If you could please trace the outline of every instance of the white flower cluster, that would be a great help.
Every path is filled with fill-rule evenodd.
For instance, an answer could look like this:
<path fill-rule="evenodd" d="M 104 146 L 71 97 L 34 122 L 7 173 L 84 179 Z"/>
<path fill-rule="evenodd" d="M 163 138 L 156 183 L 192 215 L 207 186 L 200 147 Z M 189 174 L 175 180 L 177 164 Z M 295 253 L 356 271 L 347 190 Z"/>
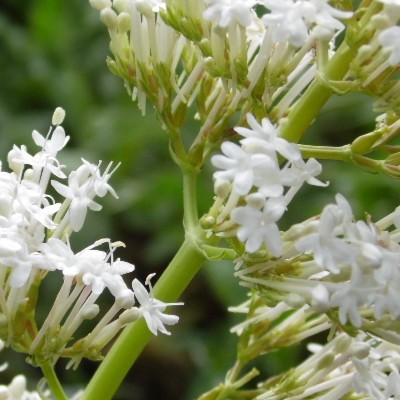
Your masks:
<path fill-rule="evenodd" d="M 183 115 L 199 96 L 203 96 L 199 117 L 204 123 L 202 134 L 224 116 L 222 112 L 234 113 L 240 102 L 252 100 L 252 95 L 269 107 L 274 105 L 277 119 L 283 116 L 315 76 L 317 68 L 314 62 L 316 41 L 329 42 L 344 26 L 339 20 L 349 18 L 353 13 L 338 10 L 329 5 L 328 0 L 288 0 L 279 2 L 264 0 L 193 0 L 189 1 L 173 0 L 166 2 L 159 0 L 90 0 L 91 5 L 100 12 L 100 18 L 109 30 L 111 41 L 110 47 L 116 59 L 108 61 L 110 69 L 122 78 L 133 99 L 137 99 L 139 108 L 145 113 L 147 98 L 151 101 L 163 119 L 166 128 L 179 129 L 184 120 Z M 260 10 L 264 10 L 264 16 L 260 15 Z"/>
<path fill-rule="evenodd" d="M 399 371 L 400 365 L 399 346 L 375 338 L 362 335 L 352 338 L 345 333 L 341 333 L 325 345 L 310 344 L 309 349 L 313 353 L 306 361 L 296 368 L 295 377 L 300 384 L 297 390 L 302 393 L 300 397 L 290 395 L 284 398 L 288 400 L 301 398 L 305 398 L 309 395 L 318 395 L 319 399 L 331 400 L 343 398 L 347 395 L 354 395 L 358 398 L 381 400 L 396 399 L 400 397 Z M 265 400 L 269 398 L 265 393 L 256 400 Z"/>
<path fill-rule="evenodd" d="M 373 316 L 379 321 L 387 314 L 394 320 L 398 319 L 400 312 L 396 299 L 400 286 L 400 246 L 395 230 L 393 234 L 379 229 L 379 224 L 374 224 L 370 221 L 354 221 L 351 208 L 343 196 L 337 195 L 337 205 L 326 205 L 318 221 L 311 222 L 312 226 L 305 230 L 312 231 L 297 241 L 296 248 L 300 251 L 312 254 L 316 268 L 314 276 L 320 282 L 312 289 L 313 305 L 321 310 L 338 309 L 340 322 L 345 325 L 348 320 L 356 327 L 361 327 L 363 322 L 361 308 L 370 307 L 373 311 Z"/>
<path fill-rule="evenodd" d="M 369 42 L 364 44 L 359 48 L 356 59 L 353 62 L 352 73 L 346 78 L 351 79 L 359 79 L 363 87 L 373 88 L 376 86 L 383 89 L 377 93 L 378 100 L 374 108 L 384 111 L 388 109 L 387 105 L 392 104 L 395 106 L 398 102 L 399 84 L 398 80 L 393 80 L 392 77 L 396 72 L 400 63 L 400 27 L 398 26 L 400 19 L 400 2 L 393 0 L 377 0 L 378 3 L 383 3 L 383 9 L 380 14 L 371 19 L 370 24 L 364 28 L 373 32 L 373 37 Z M 372 89 L 376 92 L 378 89 Z"/>
<path fill-rule="evenodd" d="M 283 299 L 290 304 L 310 304 L 315 311 L 328 313 L 332 317 L 332 311 L 337 312 L 337 317 L 333 320 L 343 325 L 350 324 L 354 327 L 368 330 L 388 340 L 400 343 L 400 337 L 396 332 L 396 322 L 400 315 L 397 298 L 400 287 L 400 239 L 398 235 L 399 219 L 398 209 L 377 223 L 373 223 L 370 219 L 355 221 L 350 205 L 342 195 L 336 195 L 337 204 L 326 205 L 320 216 L 293 226 L 286 232 L 282 234 L 285 249 L 280 260 L 246 267 L 236 273 L 246 282 L 263 287 L 275 293 L 275 299 Z M 288 272 L 283 276 L 279 271 L 279 264 Z M 385 230 L 392 225 L 396 228 L 392 231 Z M 291 269 L 287 270 L 287 265 L 292 265 Z M 278 280 L 274 278 L 276 272 Z"/>
<path fill-rule="evenodd" d="M 331 400 L 346 398 L 354 398 L 366 400 L 374 399 L 383 400 L 400 398 L 399 372 L 400 368 L 400 346 L 384 340 L 373 335 L 363 333 L 350 335 L 339 330 L 335 333 L 331 330 L 332 337 L 324 344 L 308 343 L 308 349 L 311 354 L 300 364 L 273 378 L 257 384 L 259 394 L 252 397 L 258 400 L 296 400 L 312 398 Z M 264 301 L 256 295 L 239 306 L 231 308 L 233 312 L 247 314 L 247 319 L 231 329 L 240 336 L 239 357 L 248 360 L 278 347 L 286 347 L 312 337 L 329 329 L 331 325 L 326 315 L 317 315 L 308 304 L 295 309 L 282 302 L 272 307 L 266 306 Z"/>
<path fill-rule="evenodd" d="M 288 40 L 290 44 L 296 47 L 301 47 L 308 39 L 311 36 L 324 40 L 330 40 L 334 33 L 344 29 L 344 25 L 340 21 L 340 19 L 347 19 L 352 16 L 352 12 L 345 12 L 334 8 L 328 4 L 328 0 L 283 0 L 278 2 L 273 0 L 249 0 L 245 1 L 229 0 L 206 0 L 208 7 L 204 12 L 204 18 L 210 20 L 215 21 L 219 26 L 223 28 L 236 23 L 244 27 L 248 26 L 255 20 L 256 15 L 252 8 L 257 4 L 265 7 L 269 11 L 261 18 L 266 27 L 272 26 L 276 28 L 273 33 L 275 41 L 279 42 Z"/>
<path fill-rule="evenodd" d="M 16 375 L 8 385 L 0 385 L 0 398 L 6 400 L 41 400 L 42 398 L 38 393 L 34 391 L 32 392 L 27 390 L 27 383 L 26 379 L 24 375 Z"/>
<path fill-rule="evenodd" d="M 277 2 L 273 0 L 263 0 L 259 2 L 269 9 L 271 12 L 263 16 L 263 22 L 267 25 L 275 25 L 274 39 L 278 41 L 289 40 L 290 44 L 297 47 L 302 46 L 311 36 L 321 40 L 325 40 L 329 41 L 335 33 L 343 30 L 344 26 L 340 19 L 347 19 L 352 16 L 352 12 L 346 12 L 336 9 L 329 5 L 329 0 L 286 0 Z"/>
<path fill-rule="evenodd" d="M 41 400 L 42 398 L 37 391 L 32 392 L 27 390 L 27 383 L 26 379 L 24 375 L 20 374 L 21 375 L 16 375 L 8 385 L 2 384 L 0 386 L 0 399 L 5 400 Z M 5 363 L 0 366 L 0 372 L 1 372 L 7 369 L 8 365 L 9 364 Z M 5 343 L 0 339 L 0 352 L 5 348 Z"/>
<path fill-rule="evenodd" d="M 263 243 L 267 244 L 268 251 L 274 256 L 281 256 L 283 249 L 283 244 L 277 223 L 282 216 L 293 197 L 306 181 L 310 185 L 325 186 L 325 184 L 315 178 L 322 170 L 320 164 L 314 159 L 310 159 L 306 162 L 302 159 L 298 146 L 279 137 L 279 129 L 273 126 L 268 119 L 263 119 L 261 125 L 256 120 L 253 115 L 248 114 L 247 119 L 249 128 L 241 127 L 235 128 L 236 132 L 243 137 L 238 144 L 231 142 L 224 142 L 221 147 L 223 155 L 216 155 L 212 157 L 212 164 L 221 170 L 214 173 L 215 185 L 215 191 L 220 200 L 219 206 L 227 197 L 226 203 L 221 209 L 217 209 L 217 231 L 226 232 L 237 226 L 236 231 L 237 237 L 246 244 L 246 252 L 253 253 L 260 249 Z M 287 163 L 282 166 L 280 157 L 286 159 Z M 244 200 L 246 205 L 240 205 Z M 230 216 L 230 220 L 224 220 Z"/>
<path fill-rule="evenodd" d="M 1 336 L 10 345 L 15 345 L 14 340 L 24 343 L 25 350 L 32 354 L 42 352 L 54 355 L 68 354 L 71 337 L 84 320 L 94 318 L 100 311 L 96 301 L 106 287 L 115 298 L 115 303 L 81 345 L 83 357 L 90 347 L 93 352 L 101 350 L 123 325 L 140 317 L 144 317 L 152 333 L 169 333 L 164 325 L 174 325 L 179 317 L 163 314 L 168 305 L 154 298 L 136 278 L 129 289 L 121 276 L 135 270 L 133 265 L 115 258 L 114 251 L 124 243 L 103 239 L 76 253 L 70 248 L 69 235 L 82 229 L 88 209 L 98 211 L 101 207 L 94 198 L 104 196 L 109 192 L 117 198 L 115 191 L 108 182 L 115 170 L 110 162 L 103 173 L 99 172 L 101 164 L 95 165 L 83 160 L 83 164 L 68 175 L 68 185 L 58 181 L 67 178 L 56 154 L 65 146 L 69 139 L 61 125 L 64 115 L 63 109 L 57 109 L 53 117 L 53 126 L 46 137 L 33 130 L 33 139 L 40 149 L 35 155 L 29 154 L 25 146 L 13 147 L 8 156 L 8 162 L 12 172 L 0 171 L 0 310 L 2 321 Z M 31 310 L 35 308 L 38 287 L 49 271 L 62 271 L 64 282 L 46 320 L 38 329 Z M 65 199 L 59 204 L 47 193 L 50 180 L 52 187 Z M 21 319 L 25 319 L 31 328 L 18 335 L 14 327 L 21 323 Z M 97 248 L 102 245 L 107 245 L 108 253 Z M 111 321 L 121 310 L 125 310 L 115 321 Z M 134 307 L 136 299 L 139 303 L 138 307 Z M 51 180 L 52 175 L 58 180 Z"/>

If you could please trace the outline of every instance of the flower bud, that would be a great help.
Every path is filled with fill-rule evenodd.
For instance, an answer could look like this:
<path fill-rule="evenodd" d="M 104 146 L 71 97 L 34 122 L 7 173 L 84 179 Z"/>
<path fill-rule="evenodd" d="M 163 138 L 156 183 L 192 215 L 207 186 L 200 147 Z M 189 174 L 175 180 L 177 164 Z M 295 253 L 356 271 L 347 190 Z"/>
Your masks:
<path fill-rule="evenodd" d="M 82 319 L 89 320 L 90 320 L 96 317 L 98 314 L 100 310 L 98 305 L 96 304 L 92 304 L 85 307 L 84 307 L 80 310 L 80 314 L 82 318 Z"/>
<path fill-rule="evenodd" d="M 118 320 L 121 325 L 125 325 L 132 322 L 136 321 L 140 316 L 141 315 L 138 308 L 134 307 L 132 309 L 126 310 L 119 316 Z"/>
<path fill-rule="evenodd" d="M 118 15 L 118 31 L 121 33 L 126 33 L 131 30 L 131 18 L 129 14 L 125 12 L 123 12 Z"/>
<path fill-rule="evenodd" d="M 91 6 L 96 9 L 100 11 L 104 9 L 104 8 L 111 7 L 111 0 L 89 0 Z"/>
<path fill-rule="evenodd" d="M 59 107 L 57 107 L 54 112 L 52 118 L 52 125 L 58 126 L 58 125 L 62 124 L 63 121 L 65 117 L 65 111 L 63 108 Z"/>
<path fill-rule="evenodd" d="M 119 13 L 125 12 L 129 13 L 130 11 L 130 4 L 128 0 L 114 0 L 113 3 L 113 8 Z"/>
<path fill-rule="evenodd" d="M 376 131 L 361 136 L 355 139 L 350 146 L 353 153 L 360 154 L 365 154 L 372 150 L 374 146 L 374 145 L 381 136 L 381 132 L 377 131 Z"/>
<path fill-rule="evenodd" d="M 114 30 L 117 28 L 118 24 L 118 18 L 116 13 L 109 7 L 102 9 L 100 13 L 100 20 L 106 25 L 109 30 Z"/>

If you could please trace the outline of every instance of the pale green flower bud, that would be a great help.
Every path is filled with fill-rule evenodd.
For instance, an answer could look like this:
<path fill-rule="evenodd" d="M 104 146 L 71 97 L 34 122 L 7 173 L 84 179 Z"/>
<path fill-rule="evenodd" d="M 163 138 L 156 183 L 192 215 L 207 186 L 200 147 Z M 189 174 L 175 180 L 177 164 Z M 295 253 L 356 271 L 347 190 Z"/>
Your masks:
<path fill-rule="evenodd" d="M 131 30 L 131 18 L 129 14 L 125 12 L 123 12 L 118 15 L 118 31 L 121 33 L 125 33 Z"/>
<path fill-rule="evenodd" d="M 102 9 L 100 13 L 100 20 L 106 25 L 109 30 L 114 30 L 117 28 L 118 24 L 118 18 L 116 13 L 109 7 Z"/>
<path fill-rule="evenodd" d="M 114 0 L 113 3 L 113 8 L 119 12 L 120 13 L 124 12 L 128 12 L 128 14 L 130 10 L 130 6 L 129 1 L 125 0 Z"/>
<path fill-rule="evenodd" d="M 151 18 L 154 17 L 154 13 L 152 10 L 152 8 L 148 1 L 138 0 L 135 3 L 136 9 L 147 18 Z"/>
<path fill-rule="evenodd" d="M 330 366 L 334 360 L 335 358 L 335 353 L 331 352 L 326 352 L 328 353 L 324 354 L 318 362 L 318 363 L 315 369 L 320 370 L 320 369 L 324 369 Z"/>
<path fill-rule="evenodd" d="M 89 0 L 91 6 L 96 9 L 100 11 L 104 9 L 104 8 L 111 7 L 111 0 Z"/>
<path fill-rule="evenodd" d="M 57 107 L 54 112 L 52 118 L 52 125 L 58 126 L 58 125 L 62 124 L 63 121 L 65 117 L 65 111 L 63 108 L 59 107 Z"/>
<path fill-rule="evenodd" d="M 134 307 L 132 309 L 126 310 L 119 316 L 118 321 L 121 325 L 125 325 L 132 322 L 136 321 L 141 315 L 138 308 Z"/>
<path fill-rule="evenodd" d="M 363 343 L 359 342 L 361 343 L 356 343 L 351 350 L 352 350 L 352 356 L 358 358 L 358 359 L 362 359 L 367 358 L 370 352 L 370 345 L 366 343 Z"/>
<path fill-rule="evenodd" d="M 90 320 L 96 317 L 98 314 L 100 310 L 99 306 L 96 304 L 91 304 L 81 309 L 80 314 L 82 318 L 82 319 L 89 320 Z"/>

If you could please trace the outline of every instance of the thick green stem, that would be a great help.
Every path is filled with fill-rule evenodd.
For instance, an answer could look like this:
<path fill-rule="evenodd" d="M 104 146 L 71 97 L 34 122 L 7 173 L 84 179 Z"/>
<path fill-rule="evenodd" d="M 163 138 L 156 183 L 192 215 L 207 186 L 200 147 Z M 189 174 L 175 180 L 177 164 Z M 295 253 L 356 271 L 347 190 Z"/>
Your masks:
<path fill-rule="evenodd" d="M 152 336 L 143 320 L 141 319 L 127 327 L 116 341 L 104 360 L 100 365 L 90 382 L 80 400 L 111 400 L 118 389 L 125 376 Z M 205 260 L 204 256 L 198 252 L 197 248 L 190 239 L 186 239 L 178 252 L 158 281 L 154 288 L 153 294 L 156 298 L 166 302 L 172 302 L 176 301 L 197 273 Z"/>
<path fill-rule="evenodd" d="M 56 400 L 68 400 L 68 398 L 64 392 L 62 387 L 55 373 L 53 366 L 48 362 L 47 362 L 40 365 L 42 371 L 47 383 L 51 390 Z"/>
<path fill-rule="evenodd" d="M 196 171 L 190 171 L 186 172 L 183 172 L 183 190 L 184 212 L 184 223 L 186 231 L 194 229 L 198 224 L 197 194 L 197 187 L 196 189 L 197 181 L 197 175 Z"/>

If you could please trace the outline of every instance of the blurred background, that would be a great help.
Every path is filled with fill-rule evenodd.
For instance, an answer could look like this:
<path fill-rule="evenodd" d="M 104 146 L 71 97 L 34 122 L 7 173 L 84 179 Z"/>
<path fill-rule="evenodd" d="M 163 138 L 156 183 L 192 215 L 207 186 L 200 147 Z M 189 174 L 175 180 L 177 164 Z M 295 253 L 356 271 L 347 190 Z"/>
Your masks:
<path fill-rule="evenodd" d="M 61 105 L 67 112 L 64 126 L 71 139 L 68 147 L 60 158 L 71 169 L 79 165 L 81 156 L 94 163 L 102 159 L 105 166 L 110 161 L 122 163 L 111 181 L 119 196 L 119 201 L 109 196 L 100 200 L 104 207 L 100 213 L 90 213 L 83 230 L 74 237 L 73 246 L 78 250 L 102 237 L 124 241 L 128 246 L 117 255 L 136 265 L 135 275 L 143 280 L 152 271 L 159 276 L 175 253 L 183 239 L 180 173 L 169 157 L 166 134 L 161 130 L 150 107 L 143 118 L 126 93 L 121 80 L 110 74 L 105 63 L 108 53 L 108 33 L 99 20 L 98 13 L 83 0 L 1 0 L 0 9 L 0 156 L 6 170 L 6 156 L 13 144 L 25 144 L 35 152 L 31 134 L 33 128 L 46 135 L 54 108 Z M 178 326 L 172 327 L 172 337 L 159 336 L 152 341 L 129 374 L 115 399 L 150 400 L 154 399 L 175 400 L 192 399 L 219 383 L 235 359 L 236 338 L 228 331 L 239 319 L 226 311 L 228 306 L 239 304 L 247 295 L 233 277 L 231 264 L 222 262 L 206 265 L 182 297 L 185 306 L 175 310 L 181 319 Z M 328 189 L 303 189 L 282 223 L 282 228 L 318 213 L 325 204 L 333 202 L 335 193 L 340 192 L 349 198 L 357 216 L 362 218 L 366 209 L 376 220 L 398 205 L 398 183 L 391 179 L 362 172 L 351 165 L 330 162 L 325 164 L 322 179 L 332 182 Z M 357 95 L 334 99 L 329 102 L 305 139 L 307 143 L 340 145 L 348 143 L 361 132 L 367 132 L 373 128 L 376 115 L 371 111 L 371 99 Z M 304 355 L 302 348 L 291 348 L 262 358 L 257 366 L 266 373 L 271 374 L 287 369 Z M 33 390 L 41 372 L 25 364 L 24 357 L 4 351 L 0 359 L 9 361 L 9 369 L 1 374 L 0 383 L 6 383 L 17 373 L 26 373 Z M 97 363 L 83 362 L 77 371 L 66 371 L 61 366 L 57 372 L 71 391 L 84 385 L 96 369 Z M 211 202 L 212 194 L 211 168 L 206 168 L 200 181 L 199 200 L 200 211 L 206 211 Z M 55 296 L 57 286 L 49 284 L 42 289 L 44 297 Z M 47 309 L 45 304 L 38 317 L 43 318 Z"/>

